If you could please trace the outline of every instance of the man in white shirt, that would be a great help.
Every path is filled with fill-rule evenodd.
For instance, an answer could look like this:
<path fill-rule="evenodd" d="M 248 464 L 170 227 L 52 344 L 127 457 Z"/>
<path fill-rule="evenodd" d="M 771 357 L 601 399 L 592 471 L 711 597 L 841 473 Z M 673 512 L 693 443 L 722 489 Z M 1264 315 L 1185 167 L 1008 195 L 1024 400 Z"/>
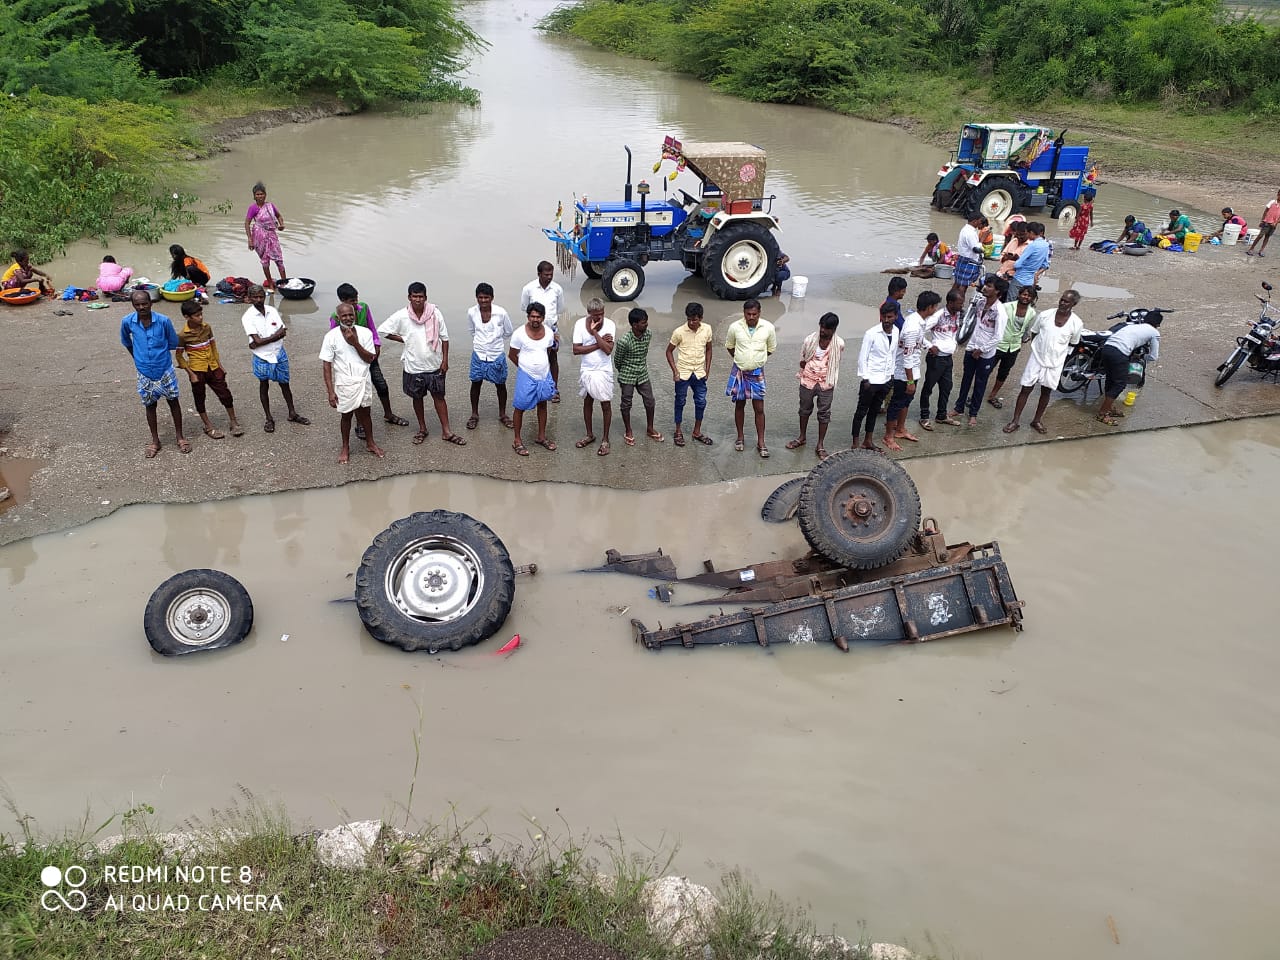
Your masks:
<path fill-rule="evenodd" d="M 987 218 L 978 212 L 967 219 L 965 226 L 961 228 L 956 247 L 957 261 L 953 269 L 953 289 L 962 293 L 978 282 L 985 253 L 980 237 L 979 229 L 988 223 Z"/>
<path fill-rule="evenodd" d="M 1124 390 L 1133 353 L 1143 346 L 1147 348 L 1146 360 L 1151 363 L 1158 359 L 1162 316 L 1157 312 L 1152 312 L 1144 323 L 1129 323 L 1122 326 L 1108 337 L 1100 352 L 1106 369 L 1106 377 L 1103 400 L 1096 419 L 1109 426 L 1115 426 L 1124 413 L 1113 409 L 1114 402 Z"/>
<path fill-rule="evenodd" d="M 587 316 L 577 321 L 573 333 L 572 352 L 580 358 L 580 396 L 583 400 L 583 416 L 586 433 L 575 445 L 579 450 L 596 442 L 593 430 L 593 402 L 599 400 L 602 412 L 602 440 L 597 451 L 598 456 L 607 456 L 610 451 L 610 435 L 615 374 L 611 358 L 615 343 L 616 324 L 605 316 L 605 304 L 600 298 L 592 298 L 587 305 Z"/>
<path fill-rule="evenodd" d="M 525 285 L 521 293 L 521 312 L 527 315 L 529 304 L 536 302 L 542 304 L 546 313 L 544 324 L 552 333 L 552 344 L 548 351 L 551 373 L 556 390 L 550 402 L 559 403 L 561 398 L 558 389 L 559 368 L 558 359 L 559 338 L 558 331 L 558 320 L 566 315 L 566 311 L 563 288 L 553 280 L 554 266 L 548 261 L 544 260 L 537 265 L 537 279 Z"/>
<path fill-rule="evenodd" d="M 330 406 L 340 411 L 341 447 L 338 464 L 349 463 L 349 442 L 353 415 L 364 431 L 367 451 L 381 458 L 385 452 L 374 442 L 371 410 L 374 394 L 370 365 L 377 359 L 379 347 L 374 344 L 372 331 L 364 326 L 356 326 L 356 305 L 343 301 L 337 308 L 338 326 L 330 330 L 323 339 L 319 357 L 322 361 L 323 377 Z"/>
<path fill-rule="evenodd" d="M 283 319 L 275 307 L 265 303 L 265 290 L 261 285 L 255 284 L 248 288 L 247 296 L 250 306 L 242 316 L 242 324 L 249 341 L 253 357 L 253 372 L 260 384 L 260 399 L 265 415 L 264 432 L 273 433 L 276 425 L 271 412 L 269 397 L 269 386 L 272 381 L 278 383 L 288 410 L 287 421 L 305 426 L 311 422 L 296 411 L 290 385 L 290 374 L 288 357 L 281 341 L 288 333 Z"/>
<path fill-rule="evenodd" d="M 499 421 L 506 427 L 511 428 L 514 422 L 507 414 L 507 388 L 508 370 L 506 341 L 513 334 L 513 326 L 507 310 L 493 303 L 494 295 L 493 287 L 484 281 L 476 286 L 475 296 L 477 303 L 467 311 L 473 347 L 470 365 L 470 389 L 471 415 L 466 424 L 466 429 L 475 430 L 479 423 L 479 405 L 482 383 L 487 381 L 494 384 L 499 405 Z"/>
<path fill-rule="evenodd" d="M 954 426 L 962 424 L 948 413 L 948 405 L 953 383 L 954 352 L 957 348 L 963 301 L 963 292 L 953 289 L 947 292 L 945 308 L 932 315 L 924 323 L 925 371 L 923 388 L 919 391 L 920 403 L 920 426 L 927 431 L 933 431 L 931 399 L 934 388 L 938 388 L 938 422 Z"/>
<path fill-rule="evenodd" d="M 886 303 L 880 306 L 880 323 L 867 331 L 862 338 L 857 369 L 861 380 L 857 405 L 853 419 L 851 450 L 859 447 L 859 436 L 865 418 L 866 424 L 865 435 L 861 447 L 872 450 L 882 450 L 873 441 L 876 421 L 880 407 L 889 393 L 894 372 L 899 334 L 896 325 L 897 307 Z"/>
<path fill-rule="evenodd" d="M 1029 357 L 1020 381 L 1022 385 L 1010 423 L 1004 429 L 1004 433 L 1012 433 L 1019 429 L 1021 416 L 1033 388 L 1039 383 L 1041 393 L 1031 426 L 1039 433 L 1046 434 L 1047 430 L 1042 421 L 1052 391 L 1059 383 L 1063 368 L 1072 346 L 1079 342 L 1083 328 L 1083 321 L 1073 312 L 1080 299 L 1078 292 L 1069 289 L 1061 294 L 1057 310 L 1045 310 L 1038 314 L 1027 332 L 1033 338 Z"/>
<path fill-rule="evenodd" d="M 967 403 L 969 408 L 968 425 L 975 426 L 990 375 L 997 362 L 996 349 L 1003 336 L 1007 320 L 1001 297 L 1008 288 L 1006 281 L 998 276 L 989 276 L 978 296 L 970 303 L 970 311 L 976 315 L 974 329 L 966 348 L 961 385 L 953 411 L 953 419 L 963 415 Z"/>
<path fill-rule="evenodd" d="M 898 438 L 918 443 L 918 438 L 906 431 L 905 424 L 908 411 L 915 393 L 920 371 L 924 323 L 939 310 L 942 297 L 934 291 L 922 291 L 917 298 L 916 311 L 906 317 L 899 333 L 899 344 L 895 356 L 895 366 L 891 398 L 887 407 L 884 440 L 885 445 L 889 450 L 902 451 Z"/>
<path fill-rule="evenodd" d="M 402 389 L 411 399 L 420 430 L 413 438 L 414 445 L 421 445 L 429 435 L 426 424 L 424 399 L 428 393 L 432 396 L 434 408 L 441 425 L 443 440 L 459 446 L 466 445 L 465 439 L 451 430 L 445 396 L 449 351 L 449 336 L 443 315 L 437 307 L 427 301 L 426 286 L 420 282 L 412 282 L 408 288 L 408 305 L 390 316 L 378 328 L 378 332 L 387 339 L 405 344 L 402 356 Z"/>

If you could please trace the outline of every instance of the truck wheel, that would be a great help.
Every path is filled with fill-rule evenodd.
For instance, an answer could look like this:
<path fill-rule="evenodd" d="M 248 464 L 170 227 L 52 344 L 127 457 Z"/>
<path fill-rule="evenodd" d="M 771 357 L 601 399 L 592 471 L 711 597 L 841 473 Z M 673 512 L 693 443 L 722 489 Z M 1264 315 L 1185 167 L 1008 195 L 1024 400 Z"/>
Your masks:
<path fill-rule="evenodd" d="M 247 591 L 236 579 L 220 571 L 209 569 L 192 569 L 177 574 L 160 584 L 149 599 L 144 612 L 144 633 L 153 649 L 164 655 L 180 655 L 205 650 L 221 649 L 239 642 L 251 631 L 254 617 L 253 604 Z"/>
<path fill-rule="evenodd" d="M 760 223 L 750 222 L 739 222 L 730 224 L 717 232 L 708 243 L 703 258 L 703 276 L 712 291 L 720 299 L 743 300 L 753 298 L 771 284 L 773 269 L 779 255 L 779 245 L 772 232 Z"/>
<path fill-rule="evenodd" d="M 968 211 L 980 213 L 992 221 L 1006 219 L 1015 212 L 1017 194 L 1016 189 L 1008 179 L 1003 177 L 995 177 L 987 180 L 977 187 L 969 203 Z"/>
<path fill-rule="evenodd" d="M 632 301 L 640 294 L 645 284 L 645 274 L 640 264 L 630 259 L 609 260 L 601 276 L 601 283 L 605 299 L 616 302 Z"/>
<path fill-rule="evenodd" d="M 784 482 L 771 493 L 762 506 L 761 511 L 762 520 L 772 523 L 781 523 L 789 521 L 796 516 L 800 494 L 805 478 L 799 477 Z"/>
<path fill-rule="evenodd" d="M 425 650 L 433 654 L 445 648 L 457 650 L 492 636 L 505 622 L 514 600 L 514 569 L 504 544 L 486 525 L 465 514 L 439 510 L 415 513 L 397 521 L 377 536 L 363 555 L 355 580 L 355 600 L 363 623 L 373 638 L 409 651 Z"/>
<path fill-rule="evenodd" d="M 800 529 L 811 547 L 822 556 L 852 569 L 873 569 L 890 563 L 899 557 L 919 527 L 921 516 L 919 494 L 910 476 L 900 465 L 873 451 L 865 450 L 847 450 L 829 457 L 811 470 L 802 487 L 798 510 Z"/>
<path fill-rule="evenodd" d="M 607 261 L 581 261 L 583 271 L 588 278 L 593 279 L 600 279 L 607 265 Z"/>
<path fill-rule="evenodd" d="M 1058 220 L 1060 228 L 1065 231 L 1070 231 L 1076 221 L 1078 215 L 1079 207 L 1078 203 L 1071 201 L 1065 201 L 1057 205 L 1053 208 L 1052 217 Z"/>

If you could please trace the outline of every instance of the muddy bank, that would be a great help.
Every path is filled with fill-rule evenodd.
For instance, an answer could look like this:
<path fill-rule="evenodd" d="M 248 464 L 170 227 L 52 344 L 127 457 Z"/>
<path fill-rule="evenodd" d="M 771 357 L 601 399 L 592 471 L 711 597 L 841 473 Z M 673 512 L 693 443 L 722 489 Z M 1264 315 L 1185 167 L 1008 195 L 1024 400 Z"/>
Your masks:
<path fill-rule="evenodd" d="M 336 116 L 348 116 L 358 112 L 338 99 L 318 98 L 298 106 L 258 112 L 248 116 L 228 119 L 209 126 L 204 132 L 204 139 L 210 144 L 212 152 L 251 135 L 260 134 L 277 127 L 292 123 L 304 123 Z"/>

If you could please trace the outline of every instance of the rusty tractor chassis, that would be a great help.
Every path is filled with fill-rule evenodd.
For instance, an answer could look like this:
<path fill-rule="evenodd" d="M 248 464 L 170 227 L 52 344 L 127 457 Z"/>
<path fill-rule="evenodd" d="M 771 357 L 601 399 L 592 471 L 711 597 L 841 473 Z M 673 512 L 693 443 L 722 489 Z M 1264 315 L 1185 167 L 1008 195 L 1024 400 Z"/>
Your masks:
<path fill-rule="evenodd" d="M 689 585 L 725 589 L 724 595 L 697 603 L 766 603 L 770 605 L 653 630 L 633 618 L 634 639 L 648 648 L 751 643 L 762 645 L 829 642 L 846 652 L 852 643 L 922 642 L 1007 624 L 1020 631 L 1023 611 L 997 543 L 947 545 L 935 520 L 926 519 L 901 558 L 877 570 L 852 570 L 812 552 L 798 559 L 775 561 L 719 572 L 706 560 L 703 574 L 677 580 L 674 562 L 660 550 L 653 553 L 627 556 L 610 549 L 603 569 Z"/>

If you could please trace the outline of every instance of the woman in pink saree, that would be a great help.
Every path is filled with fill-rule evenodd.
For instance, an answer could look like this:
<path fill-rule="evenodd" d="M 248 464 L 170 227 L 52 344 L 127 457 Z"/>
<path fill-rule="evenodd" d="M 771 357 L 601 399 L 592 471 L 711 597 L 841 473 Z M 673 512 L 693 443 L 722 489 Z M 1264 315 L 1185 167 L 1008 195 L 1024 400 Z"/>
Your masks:
<path fill-rule="evenodd" d="M 283 218 L 277 207 L 267 200 L 266 188 L 261 181 L 253 186 L 254 203 L 249 206 L 245 220 L 245 231 L 248 242 L 248 248 L 257 254 L 263 268 L 265 279 L 263 286 L 268 290 L 274 289 L 270 268 L 272 261 L 276 265 L 281 280 L 287 279 L 278 234 L 285 226 Z"/>

